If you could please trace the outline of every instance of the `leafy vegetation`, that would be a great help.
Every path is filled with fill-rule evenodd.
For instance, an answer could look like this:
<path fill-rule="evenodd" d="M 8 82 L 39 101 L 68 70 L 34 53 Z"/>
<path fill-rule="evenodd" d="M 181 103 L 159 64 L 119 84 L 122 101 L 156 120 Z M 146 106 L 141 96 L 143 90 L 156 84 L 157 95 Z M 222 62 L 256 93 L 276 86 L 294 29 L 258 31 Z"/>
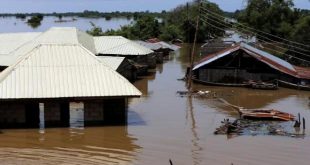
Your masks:
<path fill-rule="evenodd" d="M 307 35 L 301 36 L 301 31 L 305 31 L 310 28 L 310 25 L 307 26 L 307 17 L 309 16 L 310 12 L 309 10 L 302 10 L 294 8 L 293 0 L 248 0 L 248 5 L 244 10 L 236 12 L 236 16 L 239 22 L 256 29 L 259 29 L 263 31 L 280 37 L 297 41 L 302 42 L 307 42 Z M 278 40 L 278 38 L 271 38 L 274 40 Z"/>
<path fill-rule="evenodd" d="M 286 57 L 289 61 L 298 65 L 306 61 L 310 61 L 310 57 L 305 55 L 310 55 L 310 46 L 304 46 L 310 44 L 310 10 L 303 10 L 294 8 L 293 0 L 248 0 L 248 4 L 246 8 L 241 11 L 237 11 L 235 14 L 238 21 L 254 29 L 258 29 L 265 32 L 265 33 L 257 32 L 258 36 L 257 37 L 262 41 L 285 42 L 287 50 L 285 53 L 292 56 L 290 57 Z M 293 42 L 296 42 L 303 43 L 297 45 Z M 271 34 L 266 37 L 266 33 L 267 33 Z M 292 40 L 292 42 L 288 42 L 288 40 Z M 293 56 L 298 58 L 290 58 Z"/>
<path fill-rule="evenodd" d="M 198 14 L 202 16 L 205 14 L 202 12 L 199 13 L 199 7 L 207 8 L 209 10 L 222 15 L 223 13 L 217 5 L 213 3 L 209 3 L 203 4 L 205 6 L 199 6 L 199 3 L 193 2 L 185 5 L 181 5 L 169 12 L 162 11 L 162 17 L 158 18 L 151 15 L 141 15 L 143 16 L 136 15 L 134 16 L 136 20 L 135 23 L 126 26 L 122 26 L 120 30 L 109 30 L 103 33 L 101 28 L 96 26 L 93 23 L 93 28 L 87 32 L 93 35 L 120 35 L 130 39 L 135 39 L 145 40 L 151 38 L 159 38 L 162 40 L 169 41 L 175 39 L 180 39 L 186 42 L 192 42 L 194 37 L 196 27 L 195 27 Z M 215 35 L 221 36 L 225 31 L 208 26 L 201 18 L 199 21 L 200 26 L 198 33 L 198 41 L 202 42 L 211 37 Z"/>
<path fill-rule="evenodd" d="M 31 17 L 31 18 L 27 20 L 27 23 L 34 28 L 35 28 L 41 25 L 41 21 L 42 21 L 44 16 L 42 14 L 38 14 Z"/>

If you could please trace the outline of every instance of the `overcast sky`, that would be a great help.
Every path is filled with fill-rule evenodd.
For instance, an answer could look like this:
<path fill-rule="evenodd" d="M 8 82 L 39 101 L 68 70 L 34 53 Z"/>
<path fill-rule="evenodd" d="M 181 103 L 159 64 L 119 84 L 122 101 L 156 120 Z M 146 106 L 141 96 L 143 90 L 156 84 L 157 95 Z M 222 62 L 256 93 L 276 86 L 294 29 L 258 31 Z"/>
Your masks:
<path fill-rule="evenodd" d="M 104 12 L 119 11 L 145 11 L 147 10 L 152 11 L 156 11 L 169 10 L 175 8 L 177 5 L 186 3 L 191 0 L 0 0 L 0 13 L 11 13 L 22 12 L 20 13 L 29 12 L 42 12 L 46 13 L 57 12 L 77 12 L 85 10 L 95 10 Z M 226 11 L 234 11 L 237 9 L 241 9 L 244 5 L 244 0 L 209 0 L 218 4 L 221 8 Z M 294 0 L 297 7 L 306 9 L 310 9 L 310 4 L 309 0 Z"/>

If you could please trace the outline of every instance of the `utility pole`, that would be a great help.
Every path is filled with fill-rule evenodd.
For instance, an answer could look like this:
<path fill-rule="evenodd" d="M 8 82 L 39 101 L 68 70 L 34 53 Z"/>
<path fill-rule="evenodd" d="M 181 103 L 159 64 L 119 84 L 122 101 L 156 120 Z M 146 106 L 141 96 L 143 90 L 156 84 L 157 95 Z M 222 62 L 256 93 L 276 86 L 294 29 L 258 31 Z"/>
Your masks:
<path fill-rule="evenodd" d="M 192 91 L 192 79 L 193 75 L 192 71 L 194 66 L 194 59 L 196 46 L 198 31 L 200 18 L 201 10 L 202 5 L 201 0 L 198 1 L 199 5 L 198 3 L 199 9 L 199 11 L 196 22 L 196 27 L 194 39 L 193 46 L 190 59 L 190 65 L 189 74 L 187 78 L 188 81 L 187 84 L 188 91 Z"/>

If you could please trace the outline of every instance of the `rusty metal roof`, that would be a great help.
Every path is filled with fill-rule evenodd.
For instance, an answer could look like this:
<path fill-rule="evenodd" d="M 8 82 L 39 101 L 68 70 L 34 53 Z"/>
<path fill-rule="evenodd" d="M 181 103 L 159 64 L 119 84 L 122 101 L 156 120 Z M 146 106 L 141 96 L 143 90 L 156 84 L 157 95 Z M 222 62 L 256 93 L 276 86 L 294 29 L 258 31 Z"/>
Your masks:
<path fill-rule="evenodd" d="M 208 64 L 220 58 L 230 55 L 234 52 L 239 50 L 243 50 L 244 51 L 248 54 L 260 61 L 281 72 L 284 73 L 288 74 L 295 77 L 300 78 L 310 79 L 310 69 L 306 68 L 298 67 L 294 66 L 286 61 L 279 58 L 266 52 L 253 47 L 244 43 L 241 43 L 236 45 L 218 52 L 217 53 L 208 55 L 197 63 L 193 69 L 194 70 L 199 69 L 199 68 Z"/>
<path fill-rule="evenodd" d="M 306 79 L 310 79 L 310 68 L 308 67 L 304 67 L 294 66 L 296 70 L 299 77 L 299 78 Z"/>

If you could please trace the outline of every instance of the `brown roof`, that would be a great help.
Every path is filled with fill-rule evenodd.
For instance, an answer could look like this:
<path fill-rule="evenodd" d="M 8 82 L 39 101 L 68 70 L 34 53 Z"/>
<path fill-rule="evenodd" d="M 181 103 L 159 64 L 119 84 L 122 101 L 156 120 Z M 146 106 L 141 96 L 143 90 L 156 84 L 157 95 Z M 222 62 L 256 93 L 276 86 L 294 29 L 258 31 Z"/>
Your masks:
<path fill-rule="evenodd" d="M 194 70 L 195 70 L 216 60 L 232 53 L 241 49 L 253 57 L 262 62 L 279 71 L 290 75 L 299 78 L 306 79 L 310 79 L 310 68 L 307 68 L 294 66 L 287 62 L 275 56 L 268 53 L 255 48 L 243 43 L 241 43 L 236 45 L 222 50 L 216 53 L 208 55 L 202 59 L 195 65 Z"/>
<path fill-rule="evenodd" d="M 299 78 L 306 79 L 310 79 L 310 68 L 308 67 L 304 67 L 294 66 L 296 70 L 299 77 Z"/>

